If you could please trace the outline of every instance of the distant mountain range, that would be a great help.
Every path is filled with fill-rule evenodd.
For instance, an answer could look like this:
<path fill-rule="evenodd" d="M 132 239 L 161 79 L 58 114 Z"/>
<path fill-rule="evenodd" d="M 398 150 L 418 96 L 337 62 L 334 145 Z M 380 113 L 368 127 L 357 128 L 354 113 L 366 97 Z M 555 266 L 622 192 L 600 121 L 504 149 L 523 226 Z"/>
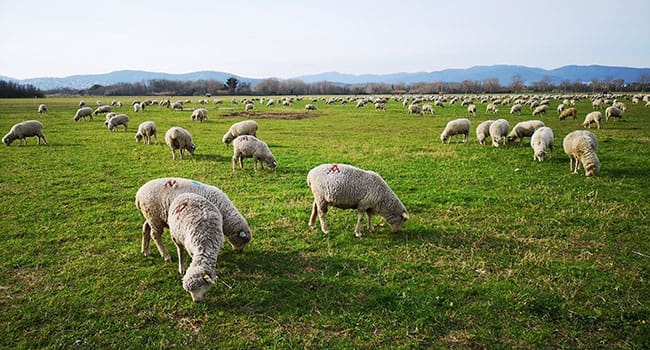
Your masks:
<path fill-rule="evenodd" d="M 341 84 L 387 83 L 394 84 L 399 83 L 410 84 L 420 82 L 461 82 L 465 80 L 478 81 L 496 78 L 503 85 L 511 84 L 513 76 L 518 75 L 525 84 L 530 84 L 548 78 L 552 84 L 559 84 L 566 80 L 572 83 L 576 81 L 587 82 L 594 80 L 609 80 L 622 79 L 627 83 L 638 82 L 643 75 L 646 80 L 650 75 L 650 68 L 638 68 L 594 65 L 584 66 L 571 65 L 550 70 L 514 65 L 492 65 L 490 66 L 478 66 L 462 69 L 447 69 L 439 71 L 427 72 L 383 74 L 370 74 L 358 75 L 329 72 L 312 75 L 306 75 L 290 78 L 310 83 L 325 81 Z M 241 82 L 253 84 L 263 79 L 249 78 L 225 72 L 211 71 L 203 71 L 180 74 L 163 73 L 134 70 L 122 70 L 104 74 L 77 75 L 60 78 L 52 77 L 33 78 L 20 80 L 0 75 L 0 80 L 11 81 L 23 84 L 30 84 L 42 90 L 50 90 L 58 88 L 85 89 L 97 84 L 105 86 L 120 83 L 129 83 L 146 82 L 152 80 L 191 81 L 204 80 L 215 80 L 224 82 L 231 77 L 235 77 Z"/>

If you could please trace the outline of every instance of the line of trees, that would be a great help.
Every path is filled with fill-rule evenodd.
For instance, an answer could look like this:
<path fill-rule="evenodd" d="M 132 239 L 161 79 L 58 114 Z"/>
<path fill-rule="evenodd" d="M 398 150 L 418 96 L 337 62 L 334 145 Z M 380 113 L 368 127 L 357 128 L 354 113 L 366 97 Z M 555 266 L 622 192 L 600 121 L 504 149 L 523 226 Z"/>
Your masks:
<path fill-rule="evenodd" d="M 229 95 L 297 95 L 350 94 L 398 94 L 402 93 L 423 94 L 454 93 L 466 94 L 481 93 L 515 93 L 538 92 L 576 93 L 624 92 L 647 91 L 650 86 L 650 76 L 644 76 L 637 82 L 626 84 L 623 79 L 594 80 L 587 82 L 565 80 L 559 84 L 554 84 L 549 77 L 527 85 L 519 75 L 514 75 L 511 80 L 510 84 L 504 85 L 496 78 L 480 80 L 465 80 L 461 82 L 424 82 L 405 84 L 376 83 L 356 84 L 339 84 L 326 81 L 309 83 L 298 80 L 265 79 L 252 84 L 231 77 L 224 82 L 213 80 L 185 81 L 155 80 L 139 83 L 120 83 L 107 86 L 96 85 L 84 90 L 58 89 L 47 92 L 51 94 L 119 96 L 140 96 L 153 95 L 176 96 Z"/>
<path fill-rule="evenodd" d="M 8 81 L 0 80 L 0 98 L 28 98 L 37 97 L 41 98 L 45 96 L 44 92 L 29 84 L 25 85 L 20 84 L 13 82 Z"/>

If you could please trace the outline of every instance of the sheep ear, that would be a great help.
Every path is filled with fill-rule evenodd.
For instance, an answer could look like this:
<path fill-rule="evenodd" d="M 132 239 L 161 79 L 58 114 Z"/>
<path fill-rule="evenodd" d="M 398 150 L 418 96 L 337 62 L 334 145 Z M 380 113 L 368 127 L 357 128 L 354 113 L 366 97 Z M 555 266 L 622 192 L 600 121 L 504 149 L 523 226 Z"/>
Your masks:
<path fill-rule="evenodd" d="M 402 214 L 402 218 L 404 218 L 406 220 L 410 219 L 410 217 L 408 213 L 407 212 L 403 212 Z"/>
<path fill-rule="evenodd" d="M 241 238 L 245 238 L 246 237 L 246 233 L 244 231 L 240 231 L 242 232 L 239 232 L 238 236 Z"/>

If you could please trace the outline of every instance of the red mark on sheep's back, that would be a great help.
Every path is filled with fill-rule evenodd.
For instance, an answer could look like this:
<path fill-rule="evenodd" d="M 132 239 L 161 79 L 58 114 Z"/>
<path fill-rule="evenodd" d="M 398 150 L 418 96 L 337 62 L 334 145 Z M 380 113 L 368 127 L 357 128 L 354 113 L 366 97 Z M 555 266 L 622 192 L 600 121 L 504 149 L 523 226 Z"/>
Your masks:
<path fill-rule="evenodd" d="M 330 169 L 328 169 L 327 174 L 339 173 L 340 171 L 340 170 L 337 164 L 332 164 Z"/>
<path fill-rule="evenodd" d="M 167 188 L 173 188 L 177 183 L 178 182 L 174 179 L 171 179 L 167 181 L 164 186 Z"/>
<path fill-rule="evenodd" d="M 186 201 L 184 201 L 178 205 L 173 212 L 173 214 L 178 215 L 184 210 L 187 208 L 188 204 L 188 202 Z"/>

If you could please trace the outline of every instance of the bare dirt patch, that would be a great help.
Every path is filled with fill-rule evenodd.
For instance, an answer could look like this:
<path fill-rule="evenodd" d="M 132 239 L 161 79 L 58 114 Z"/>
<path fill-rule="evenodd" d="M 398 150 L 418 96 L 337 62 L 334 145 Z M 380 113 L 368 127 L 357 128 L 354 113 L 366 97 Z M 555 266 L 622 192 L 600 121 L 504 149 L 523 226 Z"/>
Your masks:
<path fill-rule="evenodd" d="M 248 112 L 233 112 L 227 114 L 221 115 L 222 118 L 235 117 L 243 118 L 264 119 L 273 119 L 296 120 L 303 119 L 318 116 L 314 113 L 300 112 L 266 112 L 262 113 Z"/>

